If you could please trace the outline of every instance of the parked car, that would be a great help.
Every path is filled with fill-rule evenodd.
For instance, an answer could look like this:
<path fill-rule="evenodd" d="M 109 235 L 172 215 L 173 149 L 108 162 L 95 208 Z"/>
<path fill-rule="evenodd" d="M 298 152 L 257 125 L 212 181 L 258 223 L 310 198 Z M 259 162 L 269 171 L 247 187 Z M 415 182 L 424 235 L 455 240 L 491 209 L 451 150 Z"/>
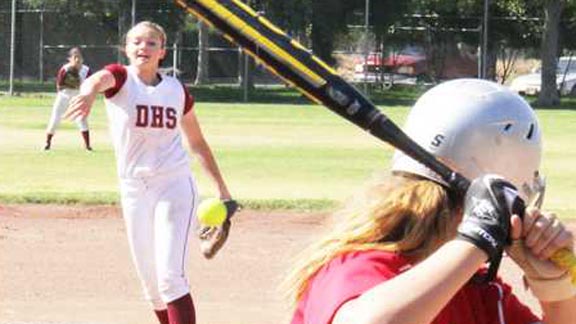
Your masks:
<path fill-rule="evenodd" d="M 423 54 L 416 52 L 410 52 L 405 50 L 399 53 L 391 54 L 383 58 L 381 53 L 377 52 L 370 53 L 366 58 L 362 57 L 359 62 L 355 65 L 353 82 L 381 83 L 387 84 L 398 83 L 406 83 L 411 84 L 416 83 L 416 78 L 425 73 L 426 67 L 426 59 Z"/>
<path fill-rule="evenodd" d="M 382 58 L 382 53 L 370 53 L 367 57 L 361 56 L 356 63 L 354 71 L 353 81 L 361 83 L 372 83 L 381 84 L 385 86 L 395 84 L 404 84 L 408 85 L 421 84 L 427 84 L 436 81 L 467 77 L 476 77 L 478 69 L 476 55 L 470 55 L 465 51 L 459 48 L 442 56 L 442 62 L 435 62 L 440 66 L 432 66 L 434 62 L 429 62 L 424 49 L 416 46 L 409 46 L 399 51 L 392 53 Z M 436 80 L 431 79 L 431 75 L 434 75 Z M 439 71 L 432 71 L 436 68 Z"/>
<path fill-rule="evenodd" d="M 561 95 L 567 95 L 576 96 L 576 57 L 572 56 L 572 57 L 566 56 L 568 57 L 560 57 L 558 61 L 557 72 L 556 76 L 557 88 L 560 91 Z M 536 95 L 540 92 L 541 86 L 541 70 L 537 69 L 532 73 L 519 76 L 512 80 L 510 84 L 510 89 L 522 95 Z"/>

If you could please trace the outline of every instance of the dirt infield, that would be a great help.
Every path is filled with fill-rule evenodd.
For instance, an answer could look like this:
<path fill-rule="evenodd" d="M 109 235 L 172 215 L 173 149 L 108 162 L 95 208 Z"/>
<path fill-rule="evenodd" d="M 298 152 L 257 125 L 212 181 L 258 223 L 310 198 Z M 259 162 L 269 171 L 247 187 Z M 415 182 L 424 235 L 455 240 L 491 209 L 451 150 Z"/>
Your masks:
<path fill-rule="evenodd" d="M 118 209 L 114 207 L 74 207 L 35 205 L 0 205 L 0 324 L 47 323 L 136 324 L 156 323 L 147 303 L 141 299 L 140 287 L 131 263 L 123 223 Z M 192 242 L 188 272 L 198 315 L 198 323 L 217 324 L 279 324 L 288 322 L 290 311 L 276 288 L 293 256 L 324 230 L 331 217 L 326 214 L 302 214 L 283 212 L 268 213 L 264 212 L 242 211 L 236 219 L 227 245 L 213 261 L 204 260 L 198 250 L 196 241 Z M 505 260 L 501 274 L 511 282 L 522 299 L 536 308 L 534 301 L 521 289 L 519 270 Z"/>

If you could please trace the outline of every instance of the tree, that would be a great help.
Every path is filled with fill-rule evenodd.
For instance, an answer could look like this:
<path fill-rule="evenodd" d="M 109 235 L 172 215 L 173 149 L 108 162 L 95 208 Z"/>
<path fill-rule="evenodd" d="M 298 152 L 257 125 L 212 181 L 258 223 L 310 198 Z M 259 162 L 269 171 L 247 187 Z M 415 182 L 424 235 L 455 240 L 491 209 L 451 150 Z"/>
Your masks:
<path fill-rule="evenodd" d="M 293 37 L 300 41 L 306 43 L 306 32 L 307 28 L 310 24 L 311 10 L 311 0 L 276 1 L 274 0 L 243 0 L 255 10 L 259 12 Z M 239 59 L 239 70 L 242 71 L 240 81 L 241 85 L 250 89 L 254 89 L 254 69 L 255 67 L 254 60 L 245 53 L 241 52 Z"/>
<path fill-rule="evenodd" d="M 312 3 L 311 34 L 312 49 L 315 54 L 330 65 L 334 65 L 336 62 L 332 54 L 334 50 L 334 42 L 338 35 L 343 33 L 347 30 L 346 23 L 346 14 L 349 7 L 345 0 L 317 0 Z"/>
<path fill-rule="evenodd" d="M 306 44 L 308 41 L 308 36 L 307 32 L 311 23 L 312 11 L 312 0 L 293 0 L 289 1 L 267 0 L 259 0 L 259 7 L 269 19 L 292 37 L 302 43 Z"/>
<path fill-rule="evenodd" d="M 422 29 L 419 33 L 420 43 L 424 44 L 427 60 L 427 77 L 433 80 L 438 80 L 456 75 L 468 75 L 476 73 L 475 60 L 461 50 L 460 45 L 465 44 L 473 48 L 477 48 L 479 44 L 479 33 L 475 31 L 480 26 L 482 7 L 478 1 L 460 0 L 456 1 L 442 0 L 414 0 L 410 7 L 414 16 L 407 20 L 409 26 Z M 454 59 L 462 64 L 453 64 Z"/>
<path fill-rule="evenodd" d="M 542 39 L 541 54 L 542 64 L 541 71 L 541 88 L 537 102 L 538 105 L 549 106 L 554 106 L 559 105 L 560 101 L 556 77 L 558 48 L 560 21 L 564 5 L 564 1 L 560 0 L 544 0 L 544 10 L 545 14 L 544 31 Z"/>
<path fill-rule="evenodd" d="M 196 74 L 195 85 L 203 84 L 207 82 L 209 78 L 209 53 L 208 49 L 209 45 L 209 27 L 203 21 L 198 21 L 198 54 L 197 69 Z"/>
<path fill-rule="evenodd" d="M 563 12 L 563 16 L 561 20 L 560 40 L 561 48 L 567 50 L 572 51 L 576 50 L 576 38 L 572 36 L 576 34 L 576 0 L 569 0 L 565 2 L 565 6 Z"/>

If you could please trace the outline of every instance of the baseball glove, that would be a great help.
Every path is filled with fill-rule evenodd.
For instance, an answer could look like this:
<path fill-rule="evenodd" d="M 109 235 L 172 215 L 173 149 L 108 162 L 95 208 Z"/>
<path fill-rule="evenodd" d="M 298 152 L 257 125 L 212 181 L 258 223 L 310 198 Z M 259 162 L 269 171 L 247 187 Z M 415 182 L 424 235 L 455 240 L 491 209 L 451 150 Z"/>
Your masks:
<path fill-rule="evenodd" d="M 78 69 L 74 67 L 67 67 L 62 80 L 61 84 L 61 88 L 75 89 L 79 89 L 81 81 L 80 80 L 80 76 L 79 69 Z"/>
<path fill-rule="evenodd" d="M 241 205 L 236 201 L 232 199 L 222 201 L 226 208 L 226 220 L 219 226 L 204 226 L 199 229 L 200 248 L 202 253 L 205 258 L 209 259 L 213 258 L 224 245 L 227 240 L 231 226 L 231 218 L 237 211 L 241 209 Z"/>

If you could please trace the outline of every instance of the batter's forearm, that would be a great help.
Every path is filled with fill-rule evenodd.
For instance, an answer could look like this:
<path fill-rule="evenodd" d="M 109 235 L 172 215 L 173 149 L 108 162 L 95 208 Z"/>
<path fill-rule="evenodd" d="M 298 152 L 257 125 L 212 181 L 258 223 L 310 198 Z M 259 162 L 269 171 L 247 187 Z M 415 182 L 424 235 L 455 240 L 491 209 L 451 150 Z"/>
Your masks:
<path fill-rule="evenodd" d="M 378 324 L 393 323 L 398 324 L 431 323 L 438 314 L 456 293 L 473 275 L 486 259 L 486 254 L 470 243 L 457 240 L 448 242 L 429 257 L 412 268 L 396 277 L 378 285 L 367 291 L 357 298 L 344 304 L 336 313 L 332 324 L 344 324 L 353 322 L 359 324 Z"/>

